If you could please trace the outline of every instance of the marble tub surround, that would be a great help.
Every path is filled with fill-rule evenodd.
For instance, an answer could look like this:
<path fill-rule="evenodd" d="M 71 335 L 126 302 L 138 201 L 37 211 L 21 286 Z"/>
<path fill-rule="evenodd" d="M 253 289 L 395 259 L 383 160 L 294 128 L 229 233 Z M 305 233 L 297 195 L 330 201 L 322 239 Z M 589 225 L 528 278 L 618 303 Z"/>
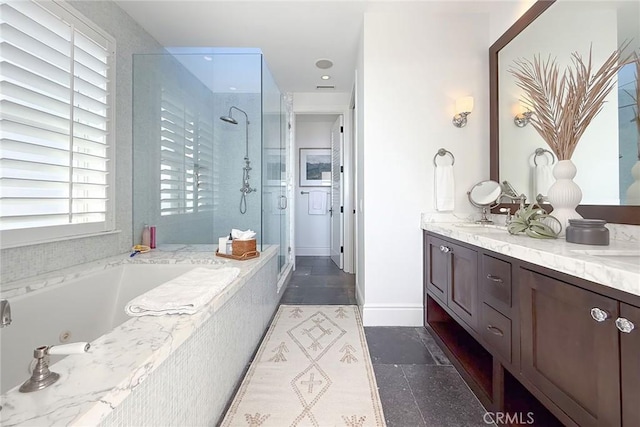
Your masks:
<path fill-rule="evenodd" d="M 221 258 L 214 255 L 218 245 L 210 244 L 167 244 L 154 249 L 147 253 L 140 254 L 130 257 L 130 252 L 50 272 L 46 274 L 6 283 L 0 283 L 2 298 L 7 299 L 43 288 L 48 286 L 52 286 L 106 269 L 126 264 L 181 264 L 235 266 L 245 270 L 254 268 L 260 261 L 260 257 L 250 261 L 237 261 Z M 244 275 L 241 270 L 240 276 Z"/>
<path fill-rule="evenodd" d="M 197 314 L 132 318 L 108 333 L 91 342 L 91 350 L 86 354 L 69 356 L 52 366 L 52 370 L 61 374 L 62 380 L 46 389 L 27 394 L 19 393 L 16 388 L 1 396 L 0 424 L 4 426 L 17 425 L 97 425 L 110 416 L 121 403 L 134 397 L 132 393 L 186 342 L 192 342 L 204 324 L 212 325 L 216 323 L 214 317 L 237 295 L 247 298 L 245 288 L 250 284 L 253 294 L 263 288 L 268 290 L 274 300 L 277 272 L 275 266 L 277 246 L 265 248 L 260 257 L 249 261 L 219 260 L 213 254 L 216 245 L 172 246 L 130 258 L 128 254 L 106 259 L 101 263 L 91 263 L 86 271 L 79 267 L 59 273 L 56 284 L 100 269 L 125 264 L 177 263 L 198 265 L 209 264 L 212 269 L 221 266 L 234 266 L 240 268 L 240 275 Z M 270 316 L 263 302 L 258 301 L 257 310 L 265 311 L 264 315 L 259 315 L 261 324 L 256 326 L 253 335 L 257 333 Z M 36 282 L 51 285 L 54 280 L 50 275 L 47 280 Z M 243 357 L 249 357 L 252 349 L 243 349 Z"/>
<path fill-rule="evenodd" d="M 640 263 L 635 263 L 635 255 L 640 256 L 640 243 L 634 239 L 632 233 L 626 232 L 615 235 L 626 236 L 629 240 L 619 240 L 611 239 L 609 246 L 595 246 L 570 243 L 562 239 L 536 239 L 521 235 L 511 235 L 501 228 L 480 226 L 470 227 L 463 223 L 445 223 L 423 222 L 422 229 L 524 261 L 584 279 L 635 295 L 640 296 Z"/>

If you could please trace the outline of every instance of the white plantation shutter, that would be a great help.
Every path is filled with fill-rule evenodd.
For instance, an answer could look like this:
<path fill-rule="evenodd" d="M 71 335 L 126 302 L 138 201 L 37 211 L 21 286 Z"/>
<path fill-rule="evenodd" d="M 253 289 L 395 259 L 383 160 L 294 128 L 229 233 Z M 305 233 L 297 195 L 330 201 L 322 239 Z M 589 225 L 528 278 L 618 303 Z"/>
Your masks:
<path fill-rule="evenodd" d="M 199 111 L 208 111 L 203 108 L 198 108 L 197 100 L 176 88 L 163 87 L 161 97 L 161 156 L 160 169 L 161 215 L 190 214 L 213 210 L 213 126 L 210 119 L 205 118 Z"/>
<path fill-rule="evenodd" d="M 113 57 L 114 41 L 58 3 L 48 2 L 41 4 L 29 1 L 0 1 L 0 226 L 4 245 L 111 230 L 113 226 L 112 198 L 113 162 L 109 161 L 112 150 L 112 115 Z"/>

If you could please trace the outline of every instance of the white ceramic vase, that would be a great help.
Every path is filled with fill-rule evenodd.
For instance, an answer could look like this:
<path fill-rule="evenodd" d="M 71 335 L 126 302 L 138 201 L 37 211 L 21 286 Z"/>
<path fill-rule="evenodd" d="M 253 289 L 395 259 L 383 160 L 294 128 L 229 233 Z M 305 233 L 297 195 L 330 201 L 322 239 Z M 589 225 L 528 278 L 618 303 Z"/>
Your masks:
<path fill-rule="evenodd" d="M 632 168 L 631 171 L 632 177 L 634 178 L 634 182 L 630 185 L 626 192 L 626 204 L 631 205 L 640 205 L 640 160 L 638 160 Z"/>
<path fill-rule="evenodd" d="M 564 236 L 569 219 L 582 218 L 575 210 L 582 198 L 582 193 L 580 188 L 573 180 L 576 174 L 577 170 L 574 164 L 571 160 L 559 160 L 553 168 L 553 175 L 556 180 L 549 189 L 548 195 L 549 203 L 554 207 L 550 214 L 558 220 L 562 225 L 562 229 L 553 219 L 547 223 L 554 231 L 559 232 L 559 237 Z"/>

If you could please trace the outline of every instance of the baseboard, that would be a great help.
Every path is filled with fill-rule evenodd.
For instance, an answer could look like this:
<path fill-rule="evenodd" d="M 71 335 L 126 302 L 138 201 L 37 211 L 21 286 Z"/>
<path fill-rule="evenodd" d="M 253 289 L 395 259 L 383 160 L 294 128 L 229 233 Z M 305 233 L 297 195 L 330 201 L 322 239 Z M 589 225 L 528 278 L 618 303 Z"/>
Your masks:
<path fill-rule="evenodd" d="M 364 305 L 364 294 L 363 294 L 356 277 L 355 289 L 357 305 L 361 307 L 361 313 Z"/>
<path fill-rule="evenodd" d="M 296 250 L 296 256 L 330 256 L 330 248 L 326 247 L 321 247 L 317 248 L 311 247 L 296 247 L 295 252 Z"/>
<path fill-rule="evenodd" d="M 364 304 L 363 309 L 363 322 L 364 326 L 401 326 L 418 327 L 423 326 L 423 305 L 410 306 L 400 305 L 378 305 Z"/>

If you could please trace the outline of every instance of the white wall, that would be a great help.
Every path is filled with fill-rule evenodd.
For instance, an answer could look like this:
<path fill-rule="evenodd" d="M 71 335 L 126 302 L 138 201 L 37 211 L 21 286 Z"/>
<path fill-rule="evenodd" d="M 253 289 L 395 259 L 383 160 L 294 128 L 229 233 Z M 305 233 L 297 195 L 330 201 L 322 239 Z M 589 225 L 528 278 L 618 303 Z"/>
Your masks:
<path fill-rule="evenodd" d="M 412 9 L 372 11 L 365 14 L 362 71 L 363 102 L 359 120 L 363 131 L 358 139 L 359 157 L 358 177 L 361 185 L 359 198 L 364 204 L 364 212 L 359 215 L 364 224 L 358 236 L 364 240 L 366 257 L 359 253 L 364 270 L 359 270 L 359 287 L 366 274 L 364 310 L 364 325 L 422 325 L 422 236 L 420 226 L 420 212 L 433 211 L 433 158 L 440 146 L 449 150 L 457 157 L 454 169 L 456 184 L 455 210 L 459 212 L 476 212 L 466 199 L 466 190 L 489 175 L 488 142 L 489 114 L 488 75 L 489 20 L 486 14 L 442 12 L 442 4 L 423 3 L 421 14 Z M 451 124 L 456 98 L 468 95 L 475 96 L 475 108 L 466 127 L 459 130 Z"/>
<path fill-rule="evenodd" d="M 329 193 L 330 187 L 300 187 L 299 172 L 299 162 L 300 148 L 331 148 L 331 127 L 339 115 L 315 114 L 297 114 L 295 128 L 295 167 L 296 171 L 295 190 L 295 251 L 297 256 L 330 256 L 330 218 L 329 213 L 322 215 L 308 215 L 308 208 L 309 195 L 300 193 L 317 190 Z"/>

